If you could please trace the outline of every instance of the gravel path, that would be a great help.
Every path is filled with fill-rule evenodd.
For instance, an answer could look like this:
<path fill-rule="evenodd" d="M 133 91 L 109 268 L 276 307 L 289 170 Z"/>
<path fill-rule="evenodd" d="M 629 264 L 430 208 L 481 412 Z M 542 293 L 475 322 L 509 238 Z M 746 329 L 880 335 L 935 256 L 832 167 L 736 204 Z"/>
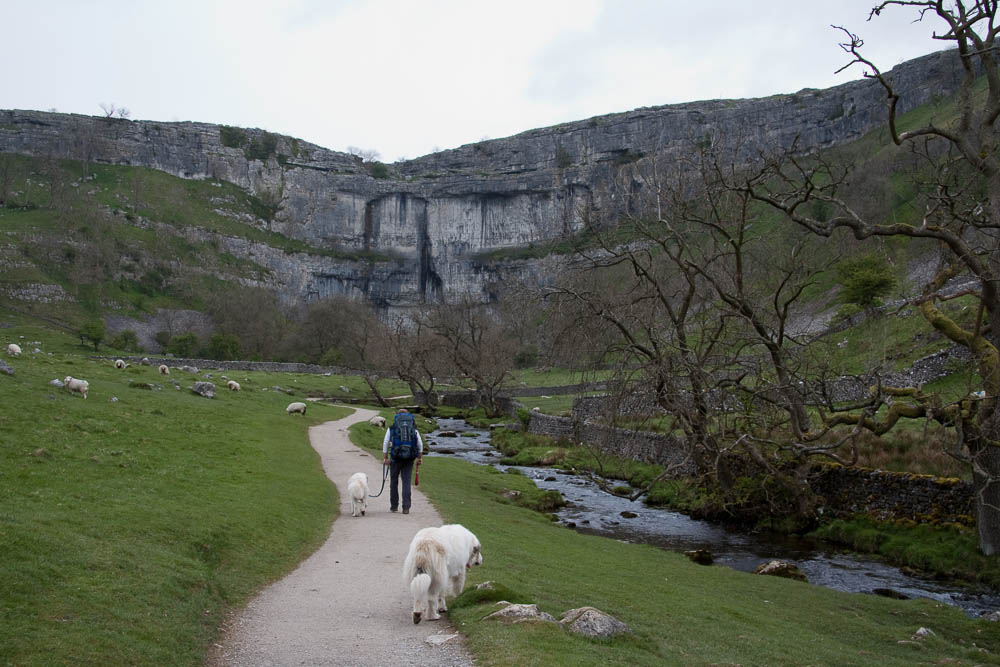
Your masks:
<path fill-rule="evenodd" d="M 320 455 L 324 469 L 340 493 L 340 513 L 325 544 L 288 576 L 265 589 L 228 623 L 221 641 L 215 647 L 205 664 L 215 667 L 230 665 L 239 667 L 349 665 L 353 667 L 422 666 L 473 666 L 460 634 L 443 641 L 455 632 L 444 615 L 440 621 L 426 621 L 416 626 L 411 622 L 412 601 L 402 579 L 402 565 L 412 536 L 422 527 L 442 524 L 441 518 L 416 486 L 413 491 L 410 515 L 389 512 L 388 487 L 379 498 L 370 498 L 366 516 L 353 518 L 346 484 L 351 473 L 367 472 L 372 494 L 378 493 L 381 483 L 381 461 L 350 443 L 347 427 L 377 413 L 359 408 L 350 417 L 309 428 L 310 443 Z"/>

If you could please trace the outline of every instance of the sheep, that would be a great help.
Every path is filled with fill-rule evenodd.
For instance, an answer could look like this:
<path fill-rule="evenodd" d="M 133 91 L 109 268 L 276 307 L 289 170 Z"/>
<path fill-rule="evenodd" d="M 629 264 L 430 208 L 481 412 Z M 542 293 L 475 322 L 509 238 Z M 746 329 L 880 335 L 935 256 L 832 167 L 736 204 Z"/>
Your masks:
<path fill-rule="evenodd" d="M 304 416 L 306 412 L 307 405 L 302 402 L 293 402 L 287 406 L 286 410 L 287 414 L 300 413 Z"/>
<path fill-rule="evenodd" d="M 227 383 L 227 387 L 232 391 L 237 392 L 241 390 L 241 385 L 237 382 L 233 380 L 229 380 Z"/>
<path fill-rule="evenodd" d="M 20 346 L 14 343 L 10 343 L 7 347 L 7 354 L 12 357 L 16 357 L 20 356 L 21 352 Z"/>
<path fill-rule="evenodd" d="M 71 392 L 79 392 L 86 400 L 89 387 L 89 381 L 78 379 L 68 376 L 64 380 L 64 386 Z"/>
<path fill-rule="evenodd" d="M 119 369 L 123 369 L 127 367 L 127 365 L 125 361 L 121 359 L 115 359 L 114 364 L 115 368 Z"/>
<path fill-rule="evenodd" d="M 375 415 L 368 420 L 368 423 L 374 426 L 381 428 L 386 428 L 386 422 L 385 418 L 379 415 Z"/>
<path fill-rule="evenodd" d="M 163 375 L 167 375 L 168 376 L 170 374 L 169 367 L 162 363 L 159 367 L 159 373 Z"/>

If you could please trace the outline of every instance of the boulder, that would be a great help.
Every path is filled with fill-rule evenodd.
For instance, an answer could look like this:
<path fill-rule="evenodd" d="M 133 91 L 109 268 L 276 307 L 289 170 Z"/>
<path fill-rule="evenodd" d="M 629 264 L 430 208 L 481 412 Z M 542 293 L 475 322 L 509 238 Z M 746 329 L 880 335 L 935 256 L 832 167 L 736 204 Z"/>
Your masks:
<path fill-rule="evenodd" d="M 559 622 L 563 626 L 572 631 L 589 637 L 606 638 L 625 633 L 633 632 L 627 625 L 612 616 L 593 607 L 586 606 L 580 608 L 572 609 L 565 612 Z"/>
<path fill-rule="evenodd" d="M 775 560 L 762 564 L 754 570 L 754 574 L 783 577 L 799 581 L 807 581 L 806 577 L 796 565 L 782 561 Z"/>
<path fill-rule="evenodd" d="M 486 616 L 483 620 L 494 619 L 505 620 L 515 622 L 535 621 L 556 622 L 554 617 L 547 613 L 539 611 L 536 604 L 513 604 L 506 602 L 497 602 L 498 605 L 506 605 L 505 607 Z"/>
<path fill-rule="evenodd" d="M 0 372 L 4 373 L 8 375 L 13 376 L 15 373 L 14 369 L 8 365 L 4 360 L 0 360 Z"/>
<path fill-rule="evenodd" d="M 210 382 L 204 382 L 200 381 L 195 383 L 191 388 L 191 392 L 207 398 L 215 398 L 215 385 Z"/>
<path fill-rule="evenodd" d="M 708 550 L 700 549 L 695 550 L 691 550 L 683 552 L 691 561 L 701 565 L 712 565 L 714 561 L 712 554 Z"/>

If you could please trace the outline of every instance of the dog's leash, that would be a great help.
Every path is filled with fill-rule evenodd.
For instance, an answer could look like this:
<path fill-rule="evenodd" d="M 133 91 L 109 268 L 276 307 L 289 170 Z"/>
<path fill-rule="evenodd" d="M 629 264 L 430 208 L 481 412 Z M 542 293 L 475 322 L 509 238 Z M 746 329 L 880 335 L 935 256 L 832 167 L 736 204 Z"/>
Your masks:
<path fill-rule="evenodd" d="M 383 461 L 382 470 L 382 485 L 380 490 L 378 494 L 373 495 L 369 494 L 369 497 L 376 498 L 380 496 L 384 490 L 386 478 L 387 478 L 389 470 L 389 466 Z"/>

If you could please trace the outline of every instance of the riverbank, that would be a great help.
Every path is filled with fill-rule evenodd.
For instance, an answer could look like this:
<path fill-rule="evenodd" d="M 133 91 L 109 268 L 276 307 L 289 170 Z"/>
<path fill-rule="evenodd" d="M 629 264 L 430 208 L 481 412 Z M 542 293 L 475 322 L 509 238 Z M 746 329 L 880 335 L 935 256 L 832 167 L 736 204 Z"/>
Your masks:
<path fill-rule="evenodd" d="M 878 554 L 894 565 L 908 568 L 922 576 L 953 579 L 984 584 L 1000 590 L 1000 559 L 983 556 L 979 551 L 975 530 L 960 524 L 917 524 L 912 521 L 878 521 L 861 515 L 850 520 L 826 518 L 802 531 L 790 531 L 841 545 L 862 553 Z M 589 448 L 571 446 L 541 436 L 498 430 L 493 433 L 493 443 L 505 456 L 504 463 L 523 466 L 553 466 L 598 474 L 604 477 L 621 480 L 618 490 L 624 494 L 648 484 L 663 468 L 659 466 L 603 456 L 598 459 Z M 669 480 L 652 486 L 644 501 L 654 507 L 665 507 L 701 518 L 720 519 L 717 514 L 709 515 L 704 508 L 709 501 L 700 489 L 681 480 Z M 781 521 L 771 520 L 767 527 L 773 530 L 782 525 Z"/>
<path fill-rule="evenodd" d="M 421 470 L 421 487 L 446 521 L 462 523 L 475 532 L 483 545 L 484 565 L 471 571 L 466 593 L 450 606 L 449 618 L 466 636 L 479 665 L 647 665 L 680 664 L 836 665 L 855 664 L 910 665 L 917 661 L 1000 664 L 1000 624 L 968 618 L 959 609 L 924 599 L 901 601 L 866 595 L 848 594 L 789 580 L 751 575 L 726 568 L 697 566 L 682 556 L 651 547 L 576 533 L 549 520 L 545 515 L 514 505 L 509 496 L 534 486 L 528 478 L 457 460 L 438 457 L 427 458 Z M 497 581 L 521 601 L 532 602 L 556 617 L 571 608 L 592 604 L 631 626 L 633 634 L 609 640 L 587 640 L 546 623 L 505 624 L 482 619 L 494 608 L 491 601 L 480 602 L 472 589 L 483 580 Z M 378 430 L 361 424 L 351 431 L 355 442 L 374 449 L 381 442 Z M 925 639 L 912 639 L 919 627 L 929 627 L 936 634 Z"/>

